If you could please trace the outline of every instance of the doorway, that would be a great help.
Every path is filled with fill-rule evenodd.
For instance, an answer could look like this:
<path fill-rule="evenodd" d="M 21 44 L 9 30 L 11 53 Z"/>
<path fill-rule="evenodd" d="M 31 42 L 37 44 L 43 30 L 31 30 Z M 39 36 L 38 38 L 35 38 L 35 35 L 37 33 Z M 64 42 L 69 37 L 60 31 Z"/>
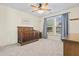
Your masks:
<path fill-rule="evenodd" d="M 54 16 L 56 17 L 51 17 L 47 18 L 47 34 L 49 39 L 55 38 L 60 39 L 61 39 L 61 16 Z"/>

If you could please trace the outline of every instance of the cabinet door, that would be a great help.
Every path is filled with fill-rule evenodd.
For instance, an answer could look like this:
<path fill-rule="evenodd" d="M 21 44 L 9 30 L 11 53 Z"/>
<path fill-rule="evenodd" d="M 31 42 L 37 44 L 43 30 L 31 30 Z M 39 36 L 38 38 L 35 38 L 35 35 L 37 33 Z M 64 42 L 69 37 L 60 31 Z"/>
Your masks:
<path fill-rule="evenodd" d="M 22 37 L 22 42 L 26 42 L 30 40 L 30 36 L 29 32 L 23 32 Z"/>
<path fill-rule="evenodd" d="M 72 54 L 71 52 L 72 56 L 79 56 L 79 43 L 73 43 L 72 48 Z"/>
<path fill-rule="evenodd" d="M 68 42 L 64 42 L 64 56 L 70 56 L 72 52 L 71 49 L 72 51 L 72 44 Z"/>
<path fill-rule="evenodd" d="M 64 42 L 64 55 L 67 56 L 79 56 L 79 43 L 75 42 Z"/>

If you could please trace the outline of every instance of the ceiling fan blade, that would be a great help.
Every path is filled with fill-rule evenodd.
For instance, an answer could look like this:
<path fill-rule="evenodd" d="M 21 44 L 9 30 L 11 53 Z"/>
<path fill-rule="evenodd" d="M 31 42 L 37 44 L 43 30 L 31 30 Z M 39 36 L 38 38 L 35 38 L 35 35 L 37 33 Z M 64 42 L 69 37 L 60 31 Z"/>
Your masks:
<path fill-rule="evenodd" d="M 51 11 L 53 9 L 40 9 L 43 10 Z"/>
<path fill-rule="evenodd" d="M 42 6 L 48 6 L 48 3 L 43 3 Z"/>
<path fill-rule="evenodd" d="M 48 7 L 48 4 L 43 4 L 41 8 L 42 9 L 46 9 L 47 11 Z"/>
<path fill-rule="evenodd" d="M 48 6 L 48 3 L 45 3 L 45 6 Z"/>
<path fill-rule="evenodd" d="M 31 12 L 35 12 L 39 10 L 34 10 Z"/>
<path fill-rule="evenodd" d="M 38 6 L 30 5 L 34 8 L 38 8 Z"/>
<path fill-rule="evenodd" d="M 48 8 L 41 8 L 41 10 L 48 10 Z"/>

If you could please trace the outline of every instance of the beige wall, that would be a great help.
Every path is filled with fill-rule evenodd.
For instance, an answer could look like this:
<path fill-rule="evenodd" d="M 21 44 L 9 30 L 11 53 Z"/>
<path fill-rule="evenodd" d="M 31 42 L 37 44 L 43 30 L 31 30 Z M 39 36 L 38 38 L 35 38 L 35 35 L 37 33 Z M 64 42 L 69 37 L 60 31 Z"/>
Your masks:
<path fill-rule="evenodd" d="M 79 20 L 74 20 L 76 21 L 70 21 L 69 24 L 70 22 L 69 27 L 69 33 L 79 33 Z"/>
<path fill-rule="evenodd" d="M 23 12 L 15 9 L 4 6 L 0 5 L 0 46 L 4 46 L 5 45 L 17 43 L 17 26 L 27 26 L 34 27 L 35 30 L 40 30 L 40 19 L 42 18 L 34 16 L 28 13 Z"/>
<path fill-rule="evenodd" d="M 2 6 L 0 6 L 0 45 L 4 44 L 6 40 L 5 37 L 6 39 L 6 34 L 5 36 L 6 32 L 6 10 L 5 12 L 6 8 L 2 8 Z"/>
<path fill-rule="evenodd" d="M 78 28 L 79 24 L 79 20 L 75 20 L 73 21 L 69 21 L 69 33 L 79 33 L 79 26 Z M 69 15 L 69 19 L 79 18 L 79 7 L 77 7 L 69 9 L 70 13 Z"/>
<path fill-rule="evenodd" d="M 44 18 L 42 17 L 40 21 L 40 31 L 43 32 L 43 30 Z"/>
<path fill-rule="evenodd" d="M 69 9 L 70 14 L 69 15 L 69 19 L 78 18 L 79 18 L 79 7 L 76 7 Z"/>

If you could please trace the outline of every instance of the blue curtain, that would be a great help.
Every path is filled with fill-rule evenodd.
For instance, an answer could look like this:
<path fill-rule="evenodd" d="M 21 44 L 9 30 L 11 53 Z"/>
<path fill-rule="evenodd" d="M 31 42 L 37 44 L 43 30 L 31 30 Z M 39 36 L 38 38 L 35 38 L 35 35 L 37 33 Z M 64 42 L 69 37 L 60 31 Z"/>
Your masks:
<path fill-rule="evenodd" d="M 62 24 L 62 28 L 61 31 L 62 29 L 61 34 L 61 39 L 65 39 L 65 37 L 68 37 L 68 13 L 66 13 L 62 15 L 61 18 L 62 22 L 61 20 Z"/>
<path fill-rule="evenodd" d="M 46 39 L 47 39 L 47 20 L 48 19 L 44 18 L 43 30 L 43 38 Z"/>

